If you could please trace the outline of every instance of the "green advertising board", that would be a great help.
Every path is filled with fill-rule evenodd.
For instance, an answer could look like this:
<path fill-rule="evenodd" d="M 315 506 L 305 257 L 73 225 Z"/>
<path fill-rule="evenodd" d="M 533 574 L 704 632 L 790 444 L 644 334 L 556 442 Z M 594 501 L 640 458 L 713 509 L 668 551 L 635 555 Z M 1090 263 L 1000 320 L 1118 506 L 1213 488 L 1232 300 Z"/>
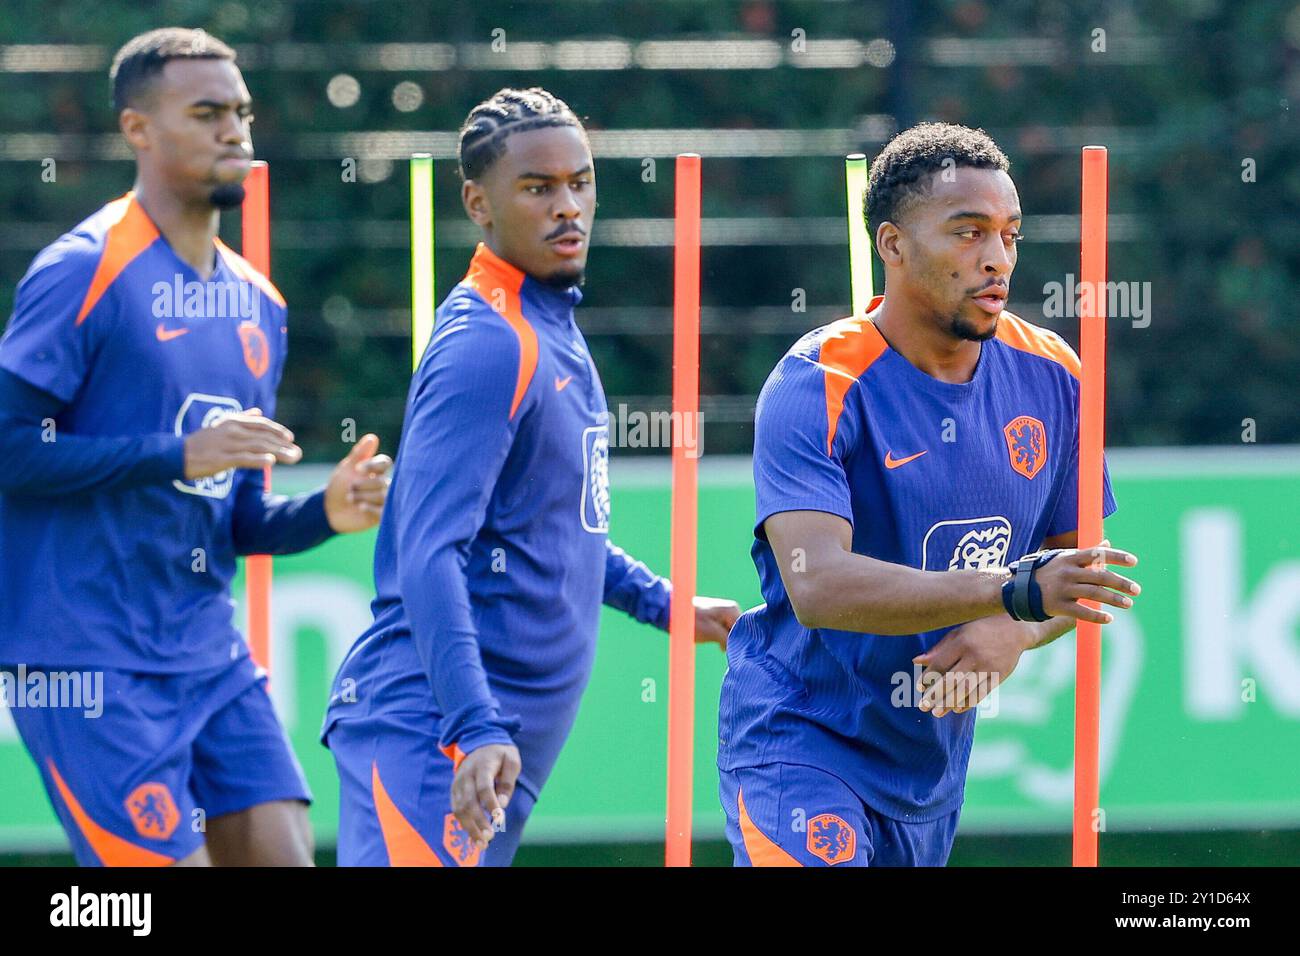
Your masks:
<path fill-rule="evenodd" d="M 1300 449 L 1246 448 L 1113 452 L 1110 459 L 1119 509 L 1106 523 L 1111 542 L 1140 555 L 1133 576 L 1144 586 L 1137 607 L 1104 630 L 1101 790 L 1106 829 L 1300 826 Z M 594 673 L 574 731 L 530 822 L 525 841 L 601 842 L 663 837 L 668 688 L 666 635 L 606 608 Z M 312 816 L 320 845 L 333 843 L 338 809 L 337 781 L 331 755 L 316 741 L 326 695 L 336 664 L 370 620 L 372 533 L 334 539 L 311 553 L 275 560 L 273 603 L 273 695 L 316 795 Z M 1025 654 L 1015 674 L 981 707 L 960 831 L 1069 830 L 1072 794 L 1074 640 L 1069 634 L 1048 647 Z M 701 463 L 699 591 L 751 606 L 761 600 L 750 556 L 753 493 L 747 459 L 705 458 Z M 639 460 L 613 464 L 612 539 L 658 571 L 668 572 L 670 499 L 667 462 Z M 7 713 L 0 708 L 0 851 L 66 846 L 38 778 Z M 706 646 L 697 655 L 695 833 L 717 839 L 724 824 L 716 793 L 716 710 L 725 661 L 718 647 Z M 322 479 L 319 468 L 277 471 L 277 489 L 292 490 Z"/>

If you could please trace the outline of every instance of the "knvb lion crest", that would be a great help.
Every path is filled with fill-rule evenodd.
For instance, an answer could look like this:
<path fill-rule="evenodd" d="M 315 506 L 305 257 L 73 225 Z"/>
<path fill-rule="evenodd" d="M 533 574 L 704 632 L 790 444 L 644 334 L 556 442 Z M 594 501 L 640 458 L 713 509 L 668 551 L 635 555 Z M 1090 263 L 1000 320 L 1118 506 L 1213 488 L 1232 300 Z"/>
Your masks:
<path fill-rule="evenodd" d="M 841 817 L 834 814 L 824 813 L 811 818 L 807 824 L 807 850 L 830 865 L 834 865 L 852 860 L 856 853 L 856 833 Z"/>
<path fill-rule="evenodd" d="M 257 324 L 243 323 L 237 329 L 242 346 L 244 358 L 247 366 L 254 377 L 260 379 L 268 370 L 270 362 L 270 351 L 267 336 Z"/>
<path fill-rule="evenodd" d="M 166 840 L 172 835 L 179 821 L 179 812 L 167 787 L 163 783 L 149 782 L 136 787 L 124 803 L 136 830 L 142 837 L 159 840 Z"/>
<path fill-rule="evenodd" d="M 443 844 L 444 848 L 461 867 L 474 867 L 478 865 L 481 853 L 481 849 L 470 837 L 456 818 L 454 813 L 447 813 L 444 819 L 444 827 Z"/>
<path fill-rule="evenodd" d="M 1045 429 L 1042 422 L 1030 416 L 1019 416 L 1004 427 L 1004 431 L 1012 468 L 1025 477 L 1032 480 L 1047 462 L 1048 454 Z"/>

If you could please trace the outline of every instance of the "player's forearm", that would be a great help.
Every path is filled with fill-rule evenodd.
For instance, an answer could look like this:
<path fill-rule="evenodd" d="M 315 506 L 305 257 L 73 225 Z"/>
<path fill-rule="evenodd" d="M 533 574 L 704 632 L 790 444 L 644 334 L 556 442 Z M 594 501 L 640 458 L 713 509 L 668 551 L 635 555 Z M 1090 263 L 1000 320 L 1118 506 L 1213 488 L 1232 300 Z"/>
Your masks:
<path fill-rule="evenodd" d="M 805 627 L 835 629 L 886 635 L 910 635 L 1002 613 L 1001 586 L 1008 576 L 1006 569 L 986 570 L 924 571 L 839 550 L 818 560 L 809 557 L 806 571 L 787 569 L 783 576 L 798 618 Z"/>
<path fill-rule="evenodd" d="M 468 596 L 463 573 L 457 566 L 448 575 L 446 565 L 458 562 L 431 563 L 426 576 L 400 571 L 403 604 L 414 644 L 441 713 L 454 721 L 463 721 L 467 715 L 490 715 L 495 712 L 496 702 L 489 689 L 477 641 L 477 633 L 467 609 Z"/>
<path fill-rule="evenodd" d="M 8 370 L 0 370 L 0 493 L 47 497 L 60 497 L 127 484 L 154 483 L 183 477 L 183 439 L 166 433 L 130 436 L 90 436 L 71 434 L 54 423 L 65 404 L 57 397 L 33 386 Z"/>
<path fill-rule="evenodd" d="M 263 554 L 278 555 L 298 553 L 315 547 L 334 535 L 327 518 L 324 505 L 324 489 L 293 496 L 266 494 L 261 489 L 261 476 L 258 472 L 241 473 L 241 483 L 234 511 L 232 533 L 237 555 Z"/>
<path fill-rule="evenodd" d="M 478 744 L 511 742 L 509 727 L 503 724 L 484 669 L 471 607 L 470 584 L 463 556 L 480 519 L 470 516 L 471 504 L 448 480 L 438 484 L 402 483 L 389 506 L 397 540 L 396 554 L 398 584 L 411 638 L 442 717 L 439 745 L 445 748 L 458 743 L 466 754 Z"/>
<path fill-rule="evenodd" d="M 457 633 L 440 628 L 431 648 L 430 679 L 439 710 L 443 716 L 439 731 L 439 747 L 450 748 L 453 744 L 466 753 L 488 744 L 512 744 L 514 736 L 522 727 L 518 718 L 501 714 L 498 700 L 492 695 L 488 685 L 475 632 Z"/>
<path fill-rule="evenodd" d="M 1066 616 L 1057 616 L 1043 622 L 1031 622 L 1038 632 L 1034 637 L 1032 642 L 1028 644 L 1028 650 L 1038 649 L 1046 646 L 1076 627 L 1076 619 Z"/>
<path fill-rule="evenodd" d="M 426 551 L 399 555 L 399 587 L 411 636 L 442 718 L 439 745 L 446 748 L 456 743 L 466 753 L 487 743 L 511 743 L 520 726 L 517 718 L 500 715 L 499 704 L 489 687 L 470 610 L 468 582 L 453 545 L 443 546 L 429 537 L 432 547 Z"/>
<path fill-rule="evenodd" d="M 603 603 L 628 614 L 637 620 L 666 630 L 668 626 L 672 587 L 668 580 L 653 573 L 644 563 L 637 560 L 607 540 Z"/>
<path fill-rule="evenodd" d="M 41 425 L 0 416 L 0 460 L 5 464 L 0 470 L 0 493 L 50 498 L 60 497 L 132 485 L 155 484 L 183 477 L 183 439 L 166 433 L 126 437 L 91 437 L 64 434 L 48 441 L 48 432 Z"/>

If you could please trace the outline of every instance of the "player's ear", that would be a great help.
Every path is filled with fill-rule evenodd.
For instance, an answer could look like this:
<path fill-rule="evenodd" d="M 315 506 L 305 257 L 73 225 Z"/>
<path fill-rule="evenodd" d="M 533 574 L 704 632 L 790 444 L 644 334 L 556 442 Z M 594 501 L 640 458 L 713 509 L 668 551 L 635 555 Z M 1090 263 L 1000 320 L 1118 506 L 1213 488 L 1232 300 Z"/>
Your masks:
<path fill-rule="evenodd" d="M 876 233 L 876 249 L 883 263 L 897 267 L 902 264 L 901 236 L 899 229 L 891 222 L 887 221 L 878 225 Z"/>
<path fill-rule="evenodd" d="M 469 219 L 481 228 L 491 225 L 491 210 L 489 201 L 481 184 L 474 180 L 465 180 L 462 185 L 461 197 L 463 206 Z"/>
<path fill-rule="evenodd" d="M 147 124 L 147 118 L 145 114 L 131 107 L 126 107 L 119 114 L 119 129 L 134 151 L 142 151 L 149 148 L 148 137 L 145 128 Z"/>

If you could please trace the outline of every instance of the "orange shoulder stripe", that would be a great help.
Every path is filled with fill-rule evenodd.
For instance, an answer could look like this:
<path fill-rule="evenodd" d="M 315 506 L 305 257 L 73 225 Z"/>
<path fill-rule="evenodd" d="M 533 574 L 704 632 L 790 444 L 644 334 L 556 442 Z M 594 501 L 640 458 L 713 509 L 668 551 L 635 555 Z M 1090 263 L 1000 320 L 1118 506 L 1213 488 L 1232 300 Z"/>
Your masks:
<path fill-rule="evenodd" d="M 83 835 L 103 865 L 111 867 L 128 866 L 166 866 L 175 862 L 174 858 L 138 846 L 106 830 L 100 826 L 84 811 L 59 772 L 52 759 L 47 759 L 47 766 L 63 801 Z"/>
<path fill-rule="evenodd" d="M 1072 348 L 1056 333 L 1034 325 L 1009 312 L 1004 312 L 1000 318 L 996 334 L 997 339 L 1014 348 L 1056 361 L 1078 379 L 1081 374 L 1081 366 L 1079 358 Z"/>
<path fill-rule="evenodd" d="M 394 867 L 442 867 L 443 863 L 420 834 L 393 803 L 380 778 L 376 763 L 372 763 L 372 792 L 384 842 L 388 853 L 390 865 Z"/>
<path fill-rule="evenodd" d="M 862 315 L 838 320 L 830 325 L 820 347 L 818 361 L 824 373 L 828 429 L 827 454 L 831 455 L 839 418 L 843 410 L 844 398 L 848 390 L 864 371 L 884 353 L 887 343 L 869 319 Z M 873 300 L 871 308 L 879 303 Z"/>
<path fill-rule="evenodd" d="M 286 301 L 276 286 L 265 276 L 243 257 L 232 250 L 218 238 L 214 240 L 219 252 L 230 268 L 240 278 L 257 286 L 275 302 L 282 307 L 287 307 Z"/>
<path fill-rule="evenodd" d="M 747 853 L 753 867 L 799 867 L 803 865 L 758 829 L 748 814 L 743 798 L 743 793 L 738 789 L 737 793 L 741 831 Z"/>
<path fill-rule="evenodd" d="M 107 232 L 102 252 L 89 288 L 82 302 L 75 324 L 79 326 L 126 267 L 158 238 L 159 231 L 134 198 L 134 193 L 129 193 L 108 205 L 114 220 Z"/>
<path fill-rule="evenodd" d="M 484 243 L 479 243 L 463 282 L 476 290 L 490 307 L 504 318 L 516 334 L 520 345 L 520 362 L 510 412 L 510 419 L 514 416 L 533 377 L 538 361 L 538 342 L 535 329 L 523 315 L 520 293 L 525 274 L 491 252 Z"/>

